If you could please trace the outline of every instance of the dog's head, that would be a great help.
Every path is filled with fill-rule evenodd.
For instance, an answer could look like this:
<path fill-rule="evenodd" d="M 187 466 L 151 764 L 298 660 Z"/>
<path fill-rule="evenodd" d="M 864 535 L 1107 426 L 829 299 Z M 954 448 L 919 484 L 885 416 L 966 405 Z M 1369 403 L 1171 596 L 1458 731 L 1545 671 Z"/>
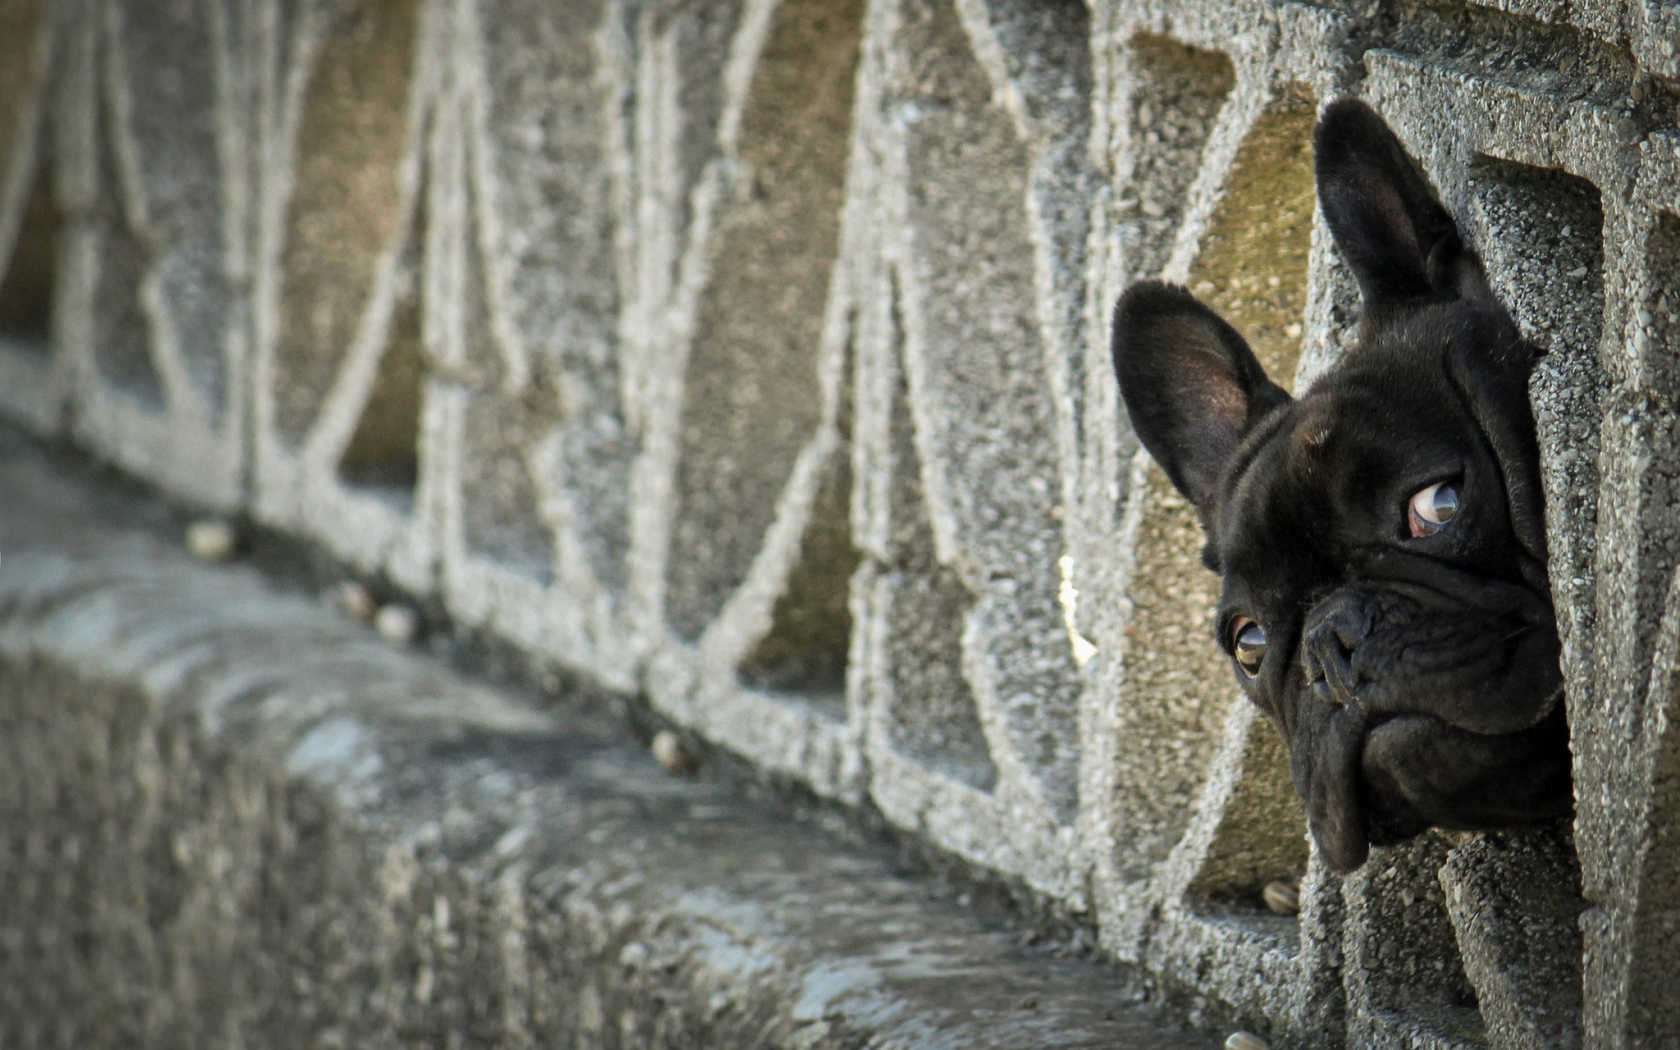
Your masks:
<path fill-rule="evenodd" d="M 1571 806 L 1570 758 L 1554 611 L 1550 601 L 1538 450 L 1526 383 L 1541 351 L 1523 339 L 1435 194 L 1388 127 L 1363 103 L 1347 99 L 1327 107 L 1314 134 L 1319 202 L 1340 253 L 1357 278 L 1364 303 L 1359 345 L 1296 400 L 1270 380 L 1239 333 L 1184 289 L 1153 281 L 1131 286 L 1115 309 L 1112 349 L 1124 399 L 1137 436 L 1199 513 L 1208 538 L 1203 560 L 1223 577 L 1216 632 L 1240 683 L 1290 742 L 1292 774 L 1323 855 L 1340 871 L 1360 866 L 1370 846 L 1396 842 L 1432 826 L 1480 830 L 1562 816 Z"/>

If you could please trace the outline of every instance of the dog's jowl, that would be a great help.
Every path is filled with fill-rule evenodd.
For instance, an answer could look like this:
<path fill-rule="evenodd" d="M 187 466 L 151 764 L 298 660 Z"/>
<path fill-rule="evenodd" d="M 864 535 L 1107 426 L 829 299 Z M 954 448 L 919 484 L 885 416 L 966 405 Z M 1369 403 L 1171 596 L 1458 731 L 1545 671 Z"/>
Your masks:
<path fill-rule="evenodd" d="M 1555 818 L 1571 810 L 1570 756 L 1555 617 L 1549 594 L 1538 455 L 1526 384 L 1541 351 L 1522 337 L 1429 184 L 1386 125 L 1363 103 L 1345 99 L 1326 108 L 1314 135 L 1319 202 L 1338 249 L 1357 277 L 1364 303 L 1358 346 L 1296 400 L 1268 378 L 1240 334 L 1183 288 L 1149 280 L 1130 287 L 1115 308 L 1114 362 L 1134 430 L 1177 488 L 1196 506 L 1208 539 L 1203 560 L 1223 578 L 1216 633 L 1241 684 L 1290 742 L 1292 774 L 1324 858 L 1341 871 L 1360 866 L 1371 846 L 1396 842 L 1428 828 L 1489 829 Z"/>

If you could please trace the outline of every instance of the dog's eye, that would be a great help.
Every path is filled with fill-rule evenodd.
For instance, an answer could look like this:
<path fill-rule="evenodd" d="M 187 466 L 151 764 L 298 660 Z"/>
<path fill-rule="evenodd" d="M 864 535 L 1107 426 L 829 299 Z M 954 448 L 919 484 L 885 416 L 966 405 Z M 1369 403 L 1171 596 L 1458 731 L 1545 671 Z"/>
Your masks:
<path fill-rule="evenodd" d="M 1239 617 L 1234 621 L 1231 631 L 1233 657 L 1245 675 L 1251 679 L 1258 676 L 1267 649 L 1267 637 L 1263 628 L 1253 620 L 1245 617 Z"/>
<path fill-rule="evenodd" d="M 1435 535 L 1458 514 L 1459 499 L 1456 487 L 1443 481 L 1430 486 L 1416 493 L 1408 504 L 1408 525 L 1411 537 L 1422 538 Z"/>

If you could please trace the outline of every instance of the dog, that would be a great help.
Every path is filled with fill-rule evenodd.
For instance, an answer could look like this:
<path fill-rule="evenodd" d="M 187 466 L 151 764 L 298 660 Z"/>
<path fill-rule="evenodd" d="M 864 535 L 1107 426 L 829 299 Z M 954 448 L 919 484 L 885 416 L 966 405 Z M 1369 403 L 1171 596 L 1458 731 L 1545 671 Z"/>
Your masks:
<path fill-rule="evenodd" d="M 1342 873 L 1363 865 L 1371 847 L 1398 843 L 1431 827 L 1464 830 L 1505 828 L 1563 817 L 1572 810 L 1571 763 L 1558 632 L 1550 596 L 1537 438 L 1526 385 L 1542 351 L 1522 337 L 1431 185 L 1385 122 L 1363 102 L 1345 98 L 1325 107 L 1313 134 L 1318 201 L 1339 253 L 1357 279 L 1363 305 L 1356 346 L 1296 400 L 1268 378 L 1240 333 L 1185 289 L 1155 280 L 1128 287 L 1114 310 L 1111 352 L 1133 431 L 1198 514 L 1207 539 L 1201 560 L 1223 578 L 1216 634 L 1245 693 L 1269 716 L 1288 742 L 1292 775 L 1322 857 Z"/>

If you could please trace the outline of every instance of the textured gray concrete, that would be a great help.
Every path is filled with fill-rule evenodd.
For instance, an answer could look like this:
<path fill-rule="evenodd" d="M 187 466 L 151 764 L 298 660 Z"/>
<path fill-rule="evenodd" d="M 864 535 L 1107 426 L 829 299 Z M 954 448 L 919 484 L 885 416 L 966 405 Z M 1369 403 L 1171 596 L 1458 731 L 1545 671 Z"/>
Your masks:
<path fill-rule="evenodd" d="M 38 433 L 67 438 L 191 505 L 250 516 L 514 649 L 539 672 L 644 695 L 664 719 L 840 805 L 865 806 L 948 857 L 1014 881 L 1097 928 L 1103 952 L 1144 969 L 1206 1028 L 1250 1028 L 1282 1047 L 1528 1045 L 1546 1031 L 1601 1048 L 1680 1044 L 1680 1002 L 1665 982 L 1680 962 L 1675 713 L 1680 591 L 1680 373 L 1680 16 L 1657 0 L 1308 3 L 1285 0 L 404 0 L 0 0 L 0 413 Z M 1107 310 L 1130 279 L 1182 280 L 1238 322 L 1282 381 L 1307 382 L 1349 346 L 1358 300 L 1312 202 L 1308 141 L 1315 110 L 1344 93 L 1368 99 L 1422 161 L 1526 333 L 1549 350 L 1531 386 L 1542 438 L 1551 562 L 1576 760 L 1577 822 L 1558 847 L 1431 839 L 1379 855 L 1357 879 L 1331 879 L 1315 866 L 1272 729 L 1241 701 L 1205 639 L 1212 581 L 1195 560 L 1195 526 L 1124 427 L 1104 340 Z M 1305 875 L 1298 919 L 1263 910 L 1264 883 Z M 1533 908 L 1556 958 L 1511 950 Z M 1581 904 L 1579 953 L 1558 917 Z M 1578 1024 L 1534 1005 L 1575 1002 Z M 1436 973 L 1420 995 L 1397 980 Z"/>
<path fill-rule="evenodd" d="M 673 777 L 597 723 L 508 697 L 392 647 L 338 611 L 276 588 L 250 569 L 204 567 L 155 530 L 157 510 L 65 476 L 14 438 L 0 437 L 0 828 L 0 1041 L 9 1047 L 358 1046 L 1186 1048 L 1212 1044 L 1165 1030 L 1127 1006 L 1133 997 L 1113 968 L 1030 947 L 890 869 L 884 859 L 745 802 L 728 788 Z"/>

